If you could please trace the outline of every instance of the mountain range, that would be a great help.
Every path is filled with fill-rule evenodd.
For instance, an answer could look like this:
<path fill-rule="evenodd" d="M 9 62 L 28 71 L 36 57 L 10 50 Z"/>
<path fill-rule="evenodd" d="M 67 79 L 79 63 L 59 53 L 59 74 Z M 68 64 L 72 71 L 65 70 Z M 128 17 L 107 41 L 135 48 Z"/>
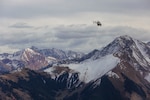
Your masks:
<path fill-rule="evenodd" d="M 85 53 L 70 51 L 72 50 L 68 51 L 65 51 L 53 48 L 51 49 L 39 49 L 36 47 L 32 46 L 31 48 L 27 48 L 20 51 L 18 51 L 12 54 L 6 53 L 0 54 L 0 73 L 5 73 L 16 70 L 17 69 L 28 68 L 34 70 L 39 70 L 43 68 L 44 68 L 49 65 L 50 66 L 55 63 L 58 63 L 60 61 L 70 59 L 76 59 L 81 58 L 84 54 Z"/>
<path fill-rule="evenodd" d="M 1 83 L 0 92 L 0 98 L 8 100 L 42 100 L 150 100 L 150 43 L 145 43 L 141 41 L 135 39 L 129 36 L 125 35 L 116 38 L 110 43 L 101 49 L 95 49 L 87 54 L 79 52 L 69 51 L 65 51 L 53 48 L 51 49 L 40 49 L 33 46 L 29 48 L 10 54 L 6 53 L 0 54 L 0 71 L 2 75 L 0 75 L 0 85 Z"/>

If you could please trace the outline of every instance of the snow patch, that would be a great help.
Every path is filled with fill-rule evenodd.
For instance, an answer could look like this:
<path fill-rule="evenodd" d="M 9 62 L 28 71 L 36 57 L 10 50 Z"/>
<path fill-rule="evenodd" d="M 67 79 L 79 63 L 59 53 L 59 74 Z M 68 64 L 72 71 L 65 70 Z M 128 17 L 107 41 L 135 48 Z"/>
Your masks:
<path fill-rule="evenodd" d="M 112 54 L 108 55 L 99 59 L 93 60 L 86 62 L 75 64 L 64 64 L 60 66 L 67 66 L 70 68 L 68 69 L 74 70 L 74 71 L 79 73 L 79 77 L 80 81 L 82 81 L 86 83 L 91 82 L 89 81 L 94 81 L 99 78 L 101 77 L 108 72 L 114 68 L 115 68 L 118 63 L 119 63 L 120 59 L 119 60 L 116 56 L 115 58 Z M 54 67 L 52 67 L 44 71 L 49 72 L 52 76 L 53 74 L 53 78 L 55 76 L 53 72 L 51 71 L 54 71 Z"/>
<path fill-rule="evenodd" d="M 120 78 L 117 74 L 111 71 L 109 71 L 106 75 L 110 76 L 108 77 L 116 78 Z"/>
<path fill-rule="evenodd" d="M 70 69 L 74 70 L 78 72 L 79 72 L 79 78 L 80 80 L 85 82 L 87 83 L 100 77 L 107 73 L 107 72 L 111 70 L 115 67 L 116 67 L 116 66 L 120 60 L 112 55 L 108 55 L 104 57 L 103 57 L 100 59 L 99 59 L 92 61 L 87 62 L 78 64 L 70 64 L 68 65 Z"/>
<path fill-rule="evenodd" d="M 42 78 L 43 83 L 46 84 L 46 81 Z"/>

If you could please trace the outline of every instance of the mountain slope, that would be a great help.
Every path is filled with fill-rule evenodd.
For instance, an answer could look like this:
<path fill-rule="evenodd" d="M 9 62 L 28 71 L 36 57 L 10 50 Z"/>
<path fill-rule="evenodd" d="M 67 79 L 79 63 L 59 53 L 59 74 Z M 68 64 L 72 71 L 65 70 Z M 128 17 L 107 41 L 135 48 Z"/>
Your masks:
<path fill-rule="evenodd" d="M 117 98 L 117 96 L 123 100 L 129 99 L 132 100 L 138 100 L 137 98 L 139 98 L 139 100 L 149 100 L 150 99 L 149 95 L 150 91 L 149 90 L 150 85 L 149 80 L 150 76 L 149 75 L 150 71 L 149 52 L 150 48 L 144 43 L 128 36 L 122 36 L 117 38 L 101 50 L 95 50 L 90 53 L 89 54 L 84 56 L 80 62 L 81 63 L 73 64 L 63 64 L 59 66 L 55 66 L 50 68 L 44 71 L 51 73 L 50 74 L 55 76 L 52 77 L 57 80 L 59 76 L 67 72 L 64 70 L 60 70 L 60 69 L 64 67 L 68 69 L 67 73 L 71 74 L 77 71 L 79 78 L 80 81 L 77 82 L 77 84 L 83 83 L 90 84 L 92 85 L 87 87 L 88 89 L 82 90 L 83 94 L 85 95 L 79 95 L 81 94 L 79 91 L 78 95 L 73 94 L 68 96 L 67 98 L 74 98 L 76 97 L 77 99 L 90 100 L 89 98 L 92 98 L 94 94 L 99 99 L 95 99 L 95 100 L 99 100 L 101 98 L 103 100 L 110 100 L 105 94 L 101 93 L 106 87 L 107 93 L 108 91 L 107 85 L 115 90 L 110 91 L 112 92 L 116 91 L 120 94 L 115 94 L 117 95 L 113 98 Z M 100 84 L 104 81 L 108 82 L 108 83 Z M 95 93 L 95 91 L 99 91 L 100 93 Z M 71 84 L 72 87 L 72 83 L 68 82 L 67 84 Z M 55 73 L 59 70 L 60 71 L 59 73 Z M 83 91 L 88 91 L 87 93 Z M 69 79 L 72 77 L 68 77 Z"/>
<path fill-rule="evenodd" d="M 59 89 L 56 85 L 57 83 L 53 80 L 51 79 L 49 75 L 41 72 L 38 72 L 32 71 L 28 69 L 24 69 L 20 72 L 16 72 L 12 74 L 2 75 L 0 77 L 0 99 L 3 100 L 42 100 L 40 99 L 45 100 L 51 99 L 49 100 L 55 100 L 53 96 L 56 93 L 53 91 L 57 91 L 57 89 Z"/>

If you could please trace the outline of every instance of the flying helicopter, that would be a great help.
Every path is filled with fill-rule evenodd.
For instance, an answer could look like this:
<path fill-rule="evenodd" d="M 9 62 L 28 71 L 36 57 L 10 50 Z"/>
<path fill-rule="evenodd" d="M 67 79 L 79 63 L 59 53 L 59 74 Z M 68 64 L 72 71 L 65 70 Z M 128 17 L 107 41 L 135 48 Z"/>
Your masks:
<path fill-rule="evenodd" d="M 94 24 L 97 24 L 97 26 L 102 26 L 101 22 L 99 21 L 93 21 Z"/>

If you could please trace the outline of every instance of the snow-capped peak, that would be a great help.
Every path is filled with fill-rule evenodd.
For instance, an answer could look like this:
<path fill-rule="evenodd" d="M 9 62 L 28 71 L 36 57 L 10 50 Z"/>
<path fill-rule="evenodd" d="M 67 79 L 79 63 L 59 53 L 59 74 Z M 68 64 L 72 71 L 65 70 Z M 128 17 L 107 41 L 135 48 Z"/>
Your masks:
<path fill-rule="evenodd" d="M 28 60 L 32 57 L 34 57 L 34 55 L 40 55 L 40 54 L 36 52 L 29 48 L 25 49 L 21 57 L 22 60 L 25 61 L 30 61 Z"/>
<path fill-rule="evenodd" d="M 123 35 L 123 36 L 118 37 L 115 39 L 122 40 L 122 39 L 125 40 L 132 40 L 132 37 L 131 37 L 127 35 Z"/>
<path fill-rule="evenodd" d="M 29 48 L 28 48 L 24 50 L 24 53 L 30 53 L 32 55 L 40 55 L 40 54 Z"/>
<path fill-rule="evenodd" d="M 145 44 L 130 37 L 126 35 L 125 36 L 121 36 L 117 38 L 112 42 L 102 49 L 100 50 L 95 50 L 86 55 L 82 57 L 80 63 L 64 65 L 61 66 L 67 66 L 68 68 L 77 72 L 79 72 L 79 76 L 80 80 L 85 82 L 89 82 L 98 78 L 99 76 L 99 78 L 105 74 L 109 71 L 110 71 L 123 59 L 124 61 L 128 61 L 128 63 L 133 63 L 133 62 L 135 63 L 131 65 L 133 65 L 135 69 L 139 70 L 140 69 L 144 69 L 149 70 L 150 68 L 148 68 L 149 64 L 150 59 L 149 61 L 150 56 L 145 52 L 150 52 L 150 50 Z M 48 72 L 54 70 L 55 66 L 51 68 L 46 70 L 46 72 Z"/>
<path fill-rule="evenodd" d="M 134 41 L 133 40 L 130 36 L 125 35 L 123 36 L 118 37 L 111 43 L 114 44 L 115 44 L 123 48 L 130 47 L 130 45 L 132 45 Z"/>
<path fill-rule="evenodd" d="M 121 50 L 125 48 L 130 48 L 131 45 L 135 43 L 134 42 L 132 38 L 126 35 L 125 36 L 121 36 L 116 38 L 115 40 L 110 43 L 105 47 L 104 47 L 100 50 L 96 50 L 95 52 L 95 50 L 91 52 L 87 55 L 86 55 L 82 58 L 84 58 L 84 60 L 88 58 L 89 59 L 97 59 L 110 54 L 113 54 L 119 51 L 123 51 Z"/>

